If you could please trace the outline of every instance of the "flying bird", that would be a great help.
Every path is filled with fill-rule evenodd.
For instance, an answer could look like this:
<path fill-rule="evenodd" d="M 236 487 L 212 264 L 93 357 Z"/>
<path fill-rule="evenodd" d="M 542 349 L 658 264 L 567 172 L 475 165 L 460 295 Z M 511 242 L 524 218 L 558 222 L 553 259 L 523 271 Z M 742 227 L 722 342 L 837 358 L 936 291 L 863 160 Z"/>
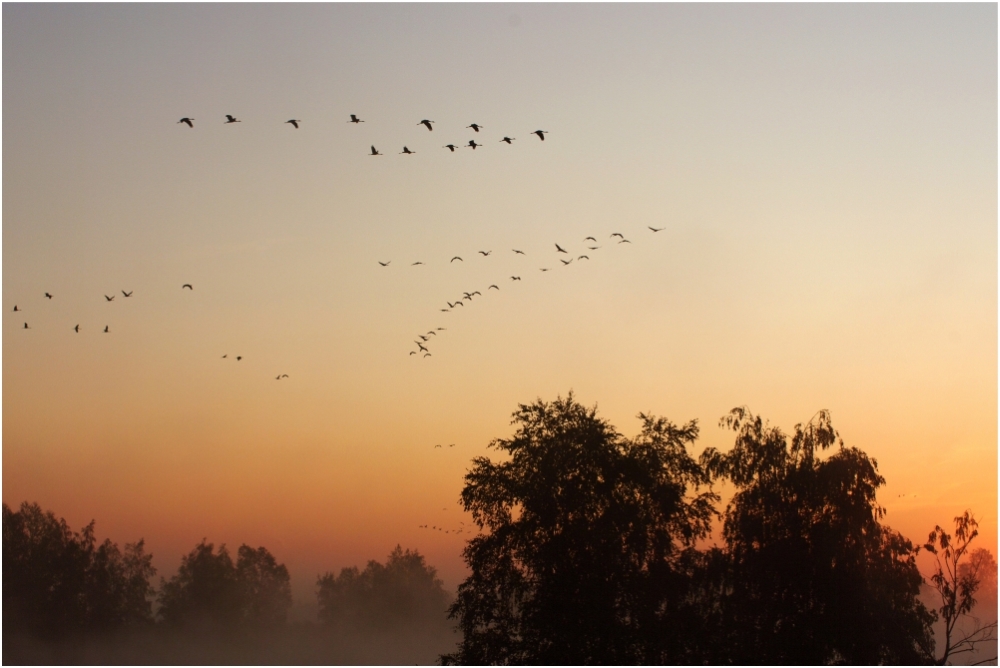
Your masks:
<path fill-rule="evenodd" d="M 19 309 L 17 305 L 15 305 L 13 311 L 16 312 L 21 311 L 21 309 Z"/>
<path fill-rule="evenodd" d="M 504 142 L 509 144 L 513 143 L 511 142 L 517 138 L 513 138 L 505 136 L 500 141 L 500 142 Z"/>
<path fill-rule="evenodd" d="M 613 237 L 617 236 L 621 238 L 624 238 L 622 234 L 615 232 L 617 233 L 613 233 L 609 236 Z"/>
<path fill-rule="evenodd" d="M 419 261 L 412 263 L 411 266 L 423 265 L 424 263 L 420 261 Z"/>
<path fill-rule="evenodd" d="M 467 146 L 472 148 L 475 150 L 478 146 L 482 146 L 482 144 L 477 144 L 474 140 L 470 140 Z"/>
<path fill-rule="evenodd" d="M 448 148 L 451 152 L 454 152 L 455 151 L 457 147 L 456 146 L 452 144 L 447 144 L 449 145 L 445 145 L 444 148 Z"/>
<path fill-rule="evenodd" d="M 109 326 L 106 325 L 105 329 L 104 330 L 103 329 L 104 333 L 109 333 Z"/>
<path fill-rule="evenodd" d="M 379 264 L 384 267 L 389 265 L 391 263 L 391 259 L 390 261 L 384 262 L 378 261 L 378 265 Z"/>
<path fill-rule="evenodd" d="M 110 302 L 114 300 L 115 296 L 110 296 L 104 295 L 106 299 L 106 301 Z"/>
<path fill-rule="evenodd" d="M 596 250 L 600 248 L 600 246 L 594 246 L 592 247 L 587 247 L 589 251 L 590 250 Z"/>
<path fill-rule="evenodd" d="M 583 259 L 590 259 L 589 256 L 585 255 L 582 255 L 577 258 L 578 260 Z"/>
<path fill-rule="evenodd" d="M 495 289 L 499 290 L 498 286 L 494 284 L 491 284 L 488 289 Z"/>
<path fill-rule="evenodd" d="M 424 358 L 432 356 L 431 353 L 428 352 L 423 355 Z"/>
<path fill-rule="evenodd" d="M 74 331 L 77 333 L 79 333 L 79 329 L 80 325 L 78 324 L 74 327 Z"/>
<path fill-rule="evenodd" d="M 561 259 L 560 261 L 564 264 L 564 266 L 569 264 L 573 261 L 572 258 L 568 260 Z"/>
<path fill-rule="evenodd" d="M 224 359 L 228 357 L 228 354 L 224 354 L 222 357 L 222 359 Z"/>
<path fill-rule="evenodd" d="M 485 257 L 488 256 L 493 252 L 491 251 L 479 251 L 477 252 L 481 254 Z"/>
<path fill-rule="evenodd" d="M 584 241 L 585 241 L 589 240 L 595 242 L 593 243 L 597 243 L 597 239 L 591 236 L 587 236 L 589 237 L 585 237 Z"/>
<path fill-rule="evenodd" d="M 415 151 L 413 151 L 409 150 L 404 144 L 403 151 L 399 154 L 415 154 Z"/>
<path fill-rule="evenodd" d="M 422 343 L 414 341 L 417 343 L 419 349 L 425 352 L 429 352 L 422 344 Z"/>
<path fill-rule="evenodd" d="M 545 272 L 549 271 L 551 269 L 547 268 L 540 268 L 540 271 Z"/>
<path fill-rule="evenodd" d="M 191 284 L 187 284 L 187 283 L 182 285 L 182 289 L 186 288 L 193 291 L 193 288 Z"/>
<path fill-rule="evenodd" d="M 649 229 L 653 231 L 654 233 L 657 232 L 664 230 L 666 228 L 655 228 L 651 226 L 647 226 L 648 228 Z"/>
<path fill-rule="evenodd" d="M 512 281 L 519 281 L 522 279 L 518 276 L 512 276 L 510 277 Z"/>
<path fill-rule="evenodd" d="M 436 448 L 440 448 L 443 447 L 439 444 L 437 444 L 433 447 Z"/>
<path fill-rule="evenodd" d="M 631 243 L 630 241 L 624 238 L 623 238 L 618 242 L 619 244 L 626 243 Z"/>
<path fill-rule="evenodd" d="M 537 130 L 532 133 L 533 134 L 537 135 L 543 142 L 545 140 L 544 135 L 545 134 L 549 132 L 541 130 Z"/>
<path fill-rule="evenodd" d="M 23 329 L 30 329 L 30 328 L 26 322 L 25 321 Z"/>
<path fill-rule="evenodd" d="M 557 252 L 566 253 L 568 252 L 557 244 L 555 244 L 555 246 L 557 250 Z"/>
<path fill-rule="evenodd" d="M 522 251 L 517 249 L 512 249 L 515 254 L 525 255 L 526 254 Z"/>
<path fill-rule="evenodd" d="M 131 297 L 134 291 L 124 292 L 126 291 L 122 290 L 122 293 L 126 298 Z"/>
<path fill-rule="evenodd" d="M 236 361 L 239 361 L 243 358 L 240 356 L 236 356 Z"/>
<path fill-rule="evenodd" d="M 424 119 L 417 124 L 420 125 L 425 125 L 429 131 L 433 131 L 432 123 L 434 123 L 434 121 Z"/>
<path fill-rule="evenodd" d="M 474 131 L 478 133 L 480 129 L 484 127 L 475 123 L 465 127 L 474 129 Z"/>
<path fill-rule="evenodd" d="M 376 150 L 376 149 L 373 144 L 371 147 L 371 151 L 370 155 L 375 156 L 383 155 L 382 154 Z"/>
<path fill-rule="evenodd" d="M 415 355 L 416 353 L 416 351 L 411 351 L 410 350 L 409 355 Z"/>
<path fill-rule="evenodd" d="M 235 123 L 242 122 L 234 117 L 234 116 L 227 114 L 225 115 L 227 119 L 224 123 L 224 124 Z"/>
<path fill-rule="evenodd" d="M 44 294 L 46 298 L 50 299 L 51 300 L 53 296 L 50 293 L 46 292 Z"/>
<path fill-rule="evenodd" d="M 457 256 L 454 256 L 450 261 L 450 262 L 454 262 L 455 260 L 464 261 L 461 257 Z"/>
<path fill-rule="evenodd" d="M 365 122 L 357 117 L 355 114 L 350 114 L 351 121 L 347 121 L 351 123 L 356 123 Z"/>
<path fill-rule="evenodd" d="M 284 122 L 287 124 L 292 124 L 295 129 L 296 129 L 300 128 L 298 124 L 302 121 L 298 119 L 291 119 L 287 121 Z"/>
<path fill-rule="evenodd" d="M 193 128 L 193 122 L 194 118 L 192 118 L 184 117 L 179 120 L 178 123 L 184 123 L 188 125 L 189 127 Z"/>

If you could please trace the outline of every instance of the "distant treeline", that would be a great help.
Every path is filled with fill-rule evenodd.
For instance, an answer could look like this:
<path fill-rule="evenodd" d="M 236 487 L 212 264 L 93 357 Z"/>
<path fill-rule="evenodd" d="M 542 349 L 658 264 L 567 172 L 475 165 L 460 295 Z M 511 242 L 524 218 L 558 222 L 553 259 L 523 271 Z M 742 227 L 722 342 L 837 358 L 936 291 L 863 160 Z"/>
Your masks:
<path fill-rule="evenodd" d="M 165 663 L 396 663 L 436 656 L 447 664 L 920 664 L 996 660 L 996 562 L 990 551 L 972 548 L 978 524 L 968 512 L 957 518 L 951 533 L 937 526 L 920 547 L 886 526 L 875 493 L 885 482 L 873 460 L 856 448 L 845 447 L 824 410 L 789 436 L 744 409 L 735 409 L 721 421 L 737 435 L 728 453 L 709 448 L 696 458 L 689 452 L 700 433 L 696 422 L 678 426 L 663 418 L 640 414 L 643 430 L 631 440 L 570 396 L 518 407 L 515 436 L 490 444 L 506 456 L 499 462 L 477 456 L 465 478 L 462 503 L 483 532 L 468 541 L 463 555 L 472 572 L 453 599 L 419 553 L 397 547 L 384 562 L 318 576 L 319 625 L 290 625 L 291 590 L 288 570 L 264 547 L 240 546 L 234 561 L 227 548 L 202 541 L 183 558 L 177 574 L 153 587 L 155 571 L 142 543 L 95 543 L 93 522 L 77 533 L 52 513 L 25 501 L 17 512 L 3 505 L 3 590 L 4 662 Z M 56 656 L 35 649 L 94 638 L 146 638 L 130 655 L 90 649 Z M 329 637 L 371 647 L 400 632 L 421 640 L 395 656 L 332 652 Z M 239 654 L 189 642 L 192 637 L 232 640 L 247 653 Z M 935 554 L 936 569 L 925 579 L 917 569 L 916 555 L 921 549 Z M 712 484 L 726 481 L 736 492 L 723 510 Z M 186 655 L 149 638 L 181 638 Z M 720 545 L 706 546 L 715 520 L 722 519 Z"/>

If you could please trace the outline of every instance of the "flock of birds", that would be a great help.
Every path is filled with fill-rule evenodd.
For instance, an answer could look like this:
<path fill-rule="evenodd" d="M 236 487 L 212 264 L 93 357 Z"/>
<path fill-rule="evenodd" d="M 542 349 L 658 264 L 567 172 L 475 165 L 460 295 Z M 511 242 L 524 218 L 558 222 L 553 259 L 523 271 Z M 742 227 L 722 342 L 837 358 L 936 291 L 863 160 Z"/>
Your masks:
<path fill-rule="evenodd" d="M 482 289 L 464 291 L 453 301 L 447 299 L 439 310 L 442 314 L 457 311 L 460 306 L 463 313 L 467 302 L 471 304 L 476 297 L 482 298 L 492 290 L 500 291 L 500 283 L 492 283 Z M 548 272 L 556 268 L 566 268 L 574 262 L 589 261 L 591 257 L 585 253 L 572 253 L 558 243 L 553 243 L 555 256 L 548 256 L 552 259 L 558 260 L 559 265 L 538 267 L 540 273 Z M 418 335 L 413 342 L 418 348 L 409 351 L 409 356 L 418 356 L 422 358 L 433 357 L 429 347 L 432 336 L 436 342 L 438 333 L 447 329 L 439 326 Z M 587 252 L 597 252 L 603 247 L 595 236 L 588 236 L 583 239 Z M 608 242 L 617 245 L 633 243 L 620 232 L 614 232 L 608 237 Z M 480 250 L 475 253 L 485 260 L 493 255 L 493 250 Z M 508 276 L 511 284 L 523 281 L 520 273 Z M 378 265 L 383 268 L 389 268 L 393 260 L 377 260 Z M 527 257 L 527 253 L 517 248 L 510 250 L 514 255 Z M 464 257 L 455 255 L 447 263 L 465 262 Z M 426 266 L 422 260 L 410 262 L 410 267 Z M 650 226 L 646 228 L 655 234 L 666 229 Z M 563 258 L 560 254 L 568 256 Z"/>
<path fill-rule="evenodd" d="M 472 139 L 465 145 L 448 144 L 442 147 L 448 149 L 453 153 L 460 147 L 468 147 L 474 150 L 484 145 Z M 425 127 L 429 131 L 433 131 L 435 121 L 424 119 L 415 125 Z M 195 118 L 191 117 L 183 117 L 176 123 L 184 124 L 193 129 Z M 226 114 L 224 124 L 242 123 L 241 120 L 230 114 Z M 485 126 L 472 122 L 466 129 L 471 129 L 478 135 Z M 289 119 L 283 124 L 290 124 L 295 129 L 299 129 L 302 119 Z M 350 114 L 350 119 L 347 123 L 359 124 L 365 122 L 355 114 Z M 545 141 L 545 135 L 549 131 L 537 130 L 530 133 L 537 136 L 541 141 Z M 376 145 L 371 145 L 369 156 L 380 156 L 385 155 L 376 149 Z M 499 142 L 511 145 L 516 138 L 505 135 Z M 412 155 L 416 153 L 405 145 L 399 155 Z"/>

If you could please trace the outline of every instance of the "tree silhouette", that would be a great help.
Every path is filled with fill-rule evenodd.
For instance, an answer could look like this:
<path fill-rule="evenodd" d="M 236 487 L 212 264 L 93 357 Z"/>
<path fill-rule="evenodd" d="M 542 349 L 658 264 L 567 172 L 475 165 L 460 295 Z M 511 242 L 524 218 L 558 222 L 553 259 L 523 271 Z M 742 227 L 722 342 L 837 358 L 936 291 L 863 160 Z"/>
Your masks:
<path fill-rule="evenodd" d="M 238 552 L 238 562 L 234 564 L 225 545 L 215 552 L 214 545 L 203 540 L 189 554 L 183 557 L 177 574 L 170 580 L 161 583 L 159 616 L 169 625 L 201 628 L 207 630 L 226 630 L 284 623 L 291 603 L 290 580 L 288 572 L 284 565 L 279 565 L 271 554 L 263 547 L 255 549 L 242 545 Z"/>
<path fill-rule="evenodd" d="M 804 664 L 923 663 L 934 643 L 929 630 L 933 617 L 917 599 L 922 578 L 915 564 L 915 550 L 909 540 L 880 523 L 885 511 L 876 503 L 876 490 L 885 483 L 874 461 L 857 448 L 845 448 L 826 411 L 821 411 L 807 425 L 797 425 L 790 444 L 781 430 L 769 426 L 745 408 L 735 409 L 720 422 L 737 433 L 734 447 L 726 454 L 708 447 L 701 459 L 711 474 L 733 482 L 736 492 L 724 513 L 723 536 L 726 548 L 719 583 L 720 614 L 713 663 Z M 836 444 L 840 447 L 824 460 L 819 454 Z"/>
<path fill-rule="evenodd" d="M 66 522 L 41 509 L 39 505 L 25 502 L 16 513 L 3 503 L 3 627 L 9 632 L 26 632 L 42 637 L 51 638 L 71 632 L 90 631 L 107 631 L 129 626 L 147 624 L 152 621 L 150 578 L 155 574 L 150 555 L 145 555 L 143 541 L 126 545 L 124 551 L 109 540 L 96 547 L 93 521 L 79 533 L 71 531 Z"/>
<path fill-rule="evenodd" d="M 679 427 L 664 419 L 641 414 L 642 432 L 630 441 L 590 409 L 576 402 L 571 392 L 566 399 L 520 406 L 512 416 L 518 432 L 510 439 L 495 439 L 490 446 L 508 456 L 498 463 L 482 456 L 474 459 L 461 495 L 462 503 L 485 533 L 470 540 L 463 555 L 472 573 L 461 585 L 450 615 L 458 620 L 464 636 L 457 652 L 441 657 L 445 664 L 507 664 L 674 663 L 687 661 L 696 638 L 690 633 L 694 610 L 689 601 L 691 574 L 698 560 L 694 542 L 708 535 L 716 495 L 698 491 L 709 479 L 686 449 L 699 434 L 696 422 Z"/>
<path fill-rule="evenodd" d="M 971 628 L 959 628 L 959 622 L 970 614 L 977 602 L 975 597 L 983 581 L 992 580 L 994 599 L 996 590 L 996 563 L 989 552 L 980 549 L 969 555 L 969 546 L 978 534 L 978 521 L 967 511 L 962 515 L 955 518 L 955 531 L 953 535 L 947 533 L 938 525 L 930 534 L 924 548 L 936 556 L 935 571 L 930 579 L 931 585 L 938 593 L 941 604 L 937 611 L 944 624 L 944 646 L 936 662 L 942 666 L 955 656 L 976 652 L 980 645 L 997 641 L 997 622 L 982 624 L 978 619 L 974 619 Z M 997 660 L 995 656 L 978 663 L 984 663 Z"/>
<path fill-rule="evenodd" d="M 416 551 L 404 550 L 398 546 L 389 554 L 385 566 L 374 560 L 369 561 L 363 572 L 354 567 L 343 568 L 338 576 L 327 573 L 317 579 L 317 596 L 320 608 L 319 617 L 327 625 L 343 628 L 363 627 L 381 629 L 404 626 L 442 625 L 446 618 L 448 599 L 441 580 L 437 578 L 435 569 L 426 564 L 423 556 Z"/>

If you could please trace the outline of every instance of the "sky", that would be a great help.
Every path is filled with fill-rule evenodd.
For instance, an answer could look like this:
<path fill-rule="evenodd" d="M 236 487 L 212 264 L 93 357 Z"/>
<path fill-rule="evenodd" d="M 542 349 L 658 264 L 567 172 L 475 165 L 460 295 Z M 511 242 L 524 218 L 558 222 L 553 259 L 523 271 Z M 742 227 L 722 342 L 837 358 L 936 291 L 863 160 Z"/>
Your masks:
<path fill-rule="evenodd" d="M 77 528 L 96 518 L 98 535 L 123 543 L 143 538 L 167 578 L 197 541 L 264 546 L 289 567 L 298 604 L 309 605 L 317 574 L 384 558 L 396 544 L 420 550 L 452 591 L 465 575 L 462 534 L 427 531 L 422 523 L 457 529 L 470 522 L 457 505 L 463 474 L 494 438 L 507 437 L 516 405 L 573 393 L 628 436 L 638 433 L 640 411 L 702 426 L 697 448 L 733 446 L 718 419 L 743 404 L 787 432 L 826 408 L 845 442 L 874 456 L 888 484 L 879 492 L 887 523 L 917 542 L 968 508 L 981 519 L 980 545 L 997 552 L 997 4 L 768 5 L 564 4 L 3 4 L 3 502 L 36 501 Z M 440 310 L 478 289 L 466 306 Z"/>

